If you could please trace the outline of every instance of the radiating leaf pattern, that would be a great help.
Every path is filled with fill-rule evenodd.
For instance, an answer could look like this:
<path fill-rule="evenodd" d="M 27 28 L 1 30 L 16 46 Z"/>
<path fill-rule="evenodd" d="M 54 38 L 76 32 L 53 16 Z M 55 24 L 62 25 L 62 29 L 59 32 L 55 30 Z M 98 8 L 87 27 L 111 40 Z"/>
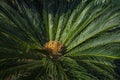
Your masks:
<path fill-rule="evenodd" d="M 15 0 L 13 5 L 8 4 L 4 0 L 0 2 L 0 80 L 118 80 L 120 77 L 119 67 L 120 59 L 120 6 L 116 5 L 114 1 L 110 0 L 52 0 L 40 0 L 39 3 L 33 4 L 32 1 L 20 0 Z M 50 55 L 50 52 L 45 49 L 45 43 L 50 42 L 48 41 L 55 42 L 59 42 L 64 46 L 61 51 L 59 50 L 61 55 L 53 56 Z M 39 8 L 37 5 L 35 4 L 39 4 Z M 49 45 L 50 47 L 53 45 Z"/>

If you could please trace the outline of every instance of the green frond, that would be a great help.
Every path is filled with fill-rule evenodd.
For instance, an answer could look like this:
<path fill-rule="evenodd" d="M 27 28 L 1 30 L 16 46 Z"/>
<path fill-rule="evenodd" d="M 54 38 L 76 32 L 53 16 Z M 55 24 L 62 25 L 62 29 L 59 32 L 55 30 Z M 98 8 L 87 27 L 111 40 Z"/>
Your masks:
<path fill-rule="evenodd" d="M 103 48 L 101 49 L 102 50 L 102 49 L 106 49 L 108 46 L 106 46 L 106 48 L 104 47 L 104 45 L 109 45 L 109 47 L 111 47 L 112 48 L 112 45 L 114 49 L 117 49 L 117 48 L 114 48 L 114 47 L 117 47 L 118 46 L 119 47 L 119 45 L 117 45 L 117 44 L 119 44 L 120 41 L 120 32 L 119 31 L 116 31 L 116 32 L 105 32 L 105 33 L 99 35 L 99 36 L 97 36 L 87 41 L 86 41 L 86 43 L 84 43 L 81 45 L 70 51 L 71 54 L 73 52 L 73 53 L 79 52 L 79 51 L 84 51 L 84 50 L 87 50 L 91 48 L 96 48 L 96 47 L 103 46 L 101 48 Z M 116 45 L 113 44 L 117 43 Z M 112 44 L 112 43 L 114 43 Z M 109 44 L 110 44 L 110 45 Z M 118 54 L 119 54 L 119 53 Z"/>
<path fill-rule="evenodd" d="M 62 66 L 64 69 L 69 78 L 69 80 L 79 80 L 86 79 L 84 80 L 90 79 L 88 80 L 98 79 L 96 77 L 91 75 L 92 74 L 87 73 L 87 70 L 82 66 L 77 63 L 76 60 L 73 59 L 68 57 L 61 57 L 60 60 L 60 64 L 61 62 Z"/>
<path fill-rule="evenodd" d="M 101 17 L 100 19 L 99 17 L 97 21 L 96 19 L 94 23 L 94 21 L 89 25 L 88 25 L 86 29 L 81 32 L 81 34 L 76 37 L 75 40 L 70 43 L 70 45 L 68 45 L 68 52 L 71 48 L 72 49 L 79 45 L 83 43 L 87 40 L 91 38 L 97 36 L 95 35 L 99 35 L 99 34 L 108 30 L 114 27 L 120 26 L 119 25 L 119 20 L 120 16 L 119 18 L 119 12 L 117 15 L 115 14 L 110 17 L 109 18 L 110 14 L 102 16 Z"/>

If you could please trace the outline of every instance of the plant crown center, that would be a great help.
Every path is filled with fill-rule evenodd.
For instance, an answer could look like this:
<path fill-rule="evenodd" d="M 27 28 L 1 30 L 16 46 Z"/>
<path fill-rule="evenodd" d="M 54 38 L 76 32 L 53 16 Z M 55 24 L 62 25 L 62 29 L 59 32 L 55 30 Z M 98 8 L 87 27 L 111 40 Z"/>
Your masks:
<path fill-rule="evenodd" d="M 60 55 L 59 51 L 60 53 L 61 51 L 63 46 L 60 42 L 54 41 L 50 41 L 48 42 L 44 45 L 44 46 L 49 53 L 51 53 L 51 55 Z"/>

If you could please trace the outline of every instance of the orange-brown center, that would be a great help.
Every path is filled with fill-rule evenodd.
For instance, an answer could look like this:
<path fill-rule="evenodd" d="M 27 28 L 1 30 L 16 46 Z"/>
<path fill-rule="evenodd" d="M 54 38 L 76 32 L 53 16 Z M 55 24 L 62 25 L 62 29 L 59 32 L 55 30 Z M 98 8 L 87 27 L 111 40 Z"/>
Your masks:
<path fill-rule="evenodd" d="M 63 46 L 63 45 L 56 41 L 50 41 L 45 44 L 45 48 L 51 53 L 53 54 L 51 55 L 58 55 L 58 54 L 61 50 Z"/>

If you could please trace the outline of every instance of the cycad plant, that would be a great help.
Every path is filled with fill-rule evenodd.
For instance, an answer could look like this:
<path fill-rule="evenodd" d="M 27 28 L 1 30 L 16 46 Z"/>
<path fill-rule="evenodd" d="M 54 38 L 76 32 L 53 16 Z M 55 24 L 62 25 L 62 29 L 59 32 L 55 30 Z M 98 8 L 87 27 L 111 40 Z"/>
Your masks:
<path fill-rule="evenodd" d="M 119 73 L 120 49 L 120 6 L 116 6 L 110 2 L 100 4 L 96 4 L 94 0 L 68 0 L 70 1 L 64 0 L 44 0 L 38 1 L 41 3 L 37 3 L 33 4 L 31 1 L 25 0 L 14 0 L 14 4 L 10 5 L 1 0 L 0 5 L 0 80 L 116 80 L 120 77 Z"/>

